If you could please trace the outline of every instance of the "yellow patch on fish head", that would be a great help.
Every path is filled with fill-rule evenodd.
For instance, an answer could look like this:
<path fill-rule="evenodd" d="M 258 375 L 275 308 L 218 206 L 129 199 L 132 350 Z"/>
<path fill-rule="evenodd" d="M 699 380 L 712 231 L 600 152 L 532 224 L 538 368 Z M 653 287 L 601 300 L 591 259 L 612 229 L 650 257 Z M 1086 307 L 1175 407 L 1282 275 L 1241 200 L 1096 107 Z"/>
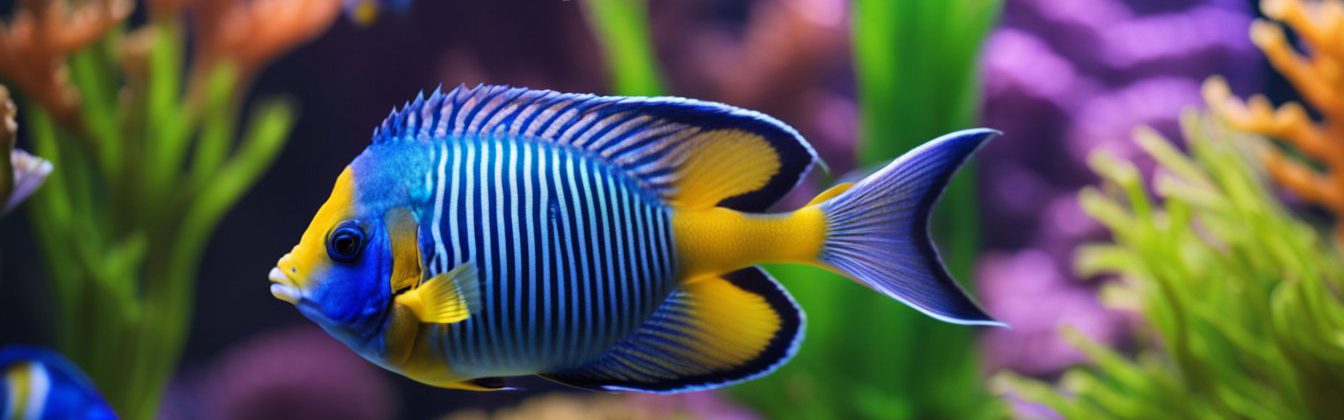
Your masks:
<path fill-rule="evenodd" d="M 271 290 L 273 295 L 279 299 L 296 304 L 302 299 L 304 295 L 315 283 L 320 281 L 333 262 L 328 253 L 328 244 L 329 236 L 338 225 L 354 216 L 354 176 L 350 167 L 346 167 L 337 180 L 330 197 L 321 207 L 296 246 L 279 260 L 275 269 L 271 271 L 270 279 L 273 283 Z"/>

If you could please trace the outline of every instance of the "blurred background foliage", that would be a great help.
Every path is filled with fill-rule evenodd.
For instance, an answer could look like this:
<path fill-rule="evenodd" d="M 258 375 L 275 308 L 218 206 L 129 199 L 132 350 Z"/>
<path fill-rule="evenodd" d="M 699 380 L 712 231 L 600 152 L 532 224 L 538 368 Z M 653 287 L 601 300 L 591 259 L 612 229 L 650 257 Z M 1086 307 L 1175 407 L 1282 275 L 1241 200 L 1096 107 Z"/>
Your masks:
<path fill-rule="evenodd" d="M 1061 377 L 1058 388 L 1006 372 L 995 378 L 1000 390 L 1045 405 L 1066 418 L 1331 418 L 1341 411 L 1344 400 L 1344 302 L 1337 293 L 1344 285 L 1344 267 L 1337 252 L 1315 227 L 1300 221 L 1279 203 L 1265 183 L 1265 174 L 1247 159 L 1269 147 L 1260 139 L 1239 134 L 1192 110 L 1183 120 L 1186 155 L 1175 144 L 1149 129 L 1137 131 L 1138 142 L 1160 166 L 1151 194 L 1135 165 L 1105 153 L 1096 154 L 1090 164 L 1104 180 L 1102 187 L 1084 189 L 1079 196 L 1084 209 L 1111 230 L 1114 241 L 1081 247 L 1076 264 L 1082 275 L 1115 274 L 1122 278 L 1101 291 L 1108 304 L 1142 314 L 1138 353 L 1132 357 L 1094 342 L 1069 329 L 1063 335 L 1091 359 L 1093 366 L 1070 370 Z"/>
<path fill-rule="evenodd" d="M 259 101 L 245 121 L 239 118 L 251 76 L 275 55 L 322 32 L 339 10 L 317 2 L 271 3 L 195 2 L 189 10 L 179 1 L 150 2 L 143 25 L 125 23 L 136 5 L 128 1 L 22 1 L 4 28 L 0 52 L 0 74 L 20 92 L 25 130 L 35 152 L 59 167 L 32 201 L 29 216 L 53 297 L 48 313 L 54 317 L 55 347 L 86 371 L 123 418 L 146 419 L 155 417 L 163 393 L 176 368 L 191 323 L 198 266 L 207 243 L 225 213 L 269 166 L 285 142 L 295 119 L 294 105 L 278 98 Z M 193 27 L 195 46 L 189 55 L 186 36 L 188 13 Z"/>
<path fill-rule="evenodd" d="M 305 0 L 150 0 L 20 0 L 0 2 L 10 13 L 0 38 L 0 77 L 15 92 L 20 111 L 17 145 L 52 162 L 26 159 L 27 179 L 55 169 L 28 207 L 0 221 L 0 342 L 55 343 L 92 374 L 127 418 L 333 418 L 428 418 L 453 411 L 452 418 L 567 418 L 584 415 L 659 418 L 973 418 L 1015 416 L 1132 417 L 1174 405 L 1189 416 L 1310 417 L 1336 408 L 1340 264 L 1321 237 L 1338 200 L 1338 142 L 1311 141 L 1339 129 L 1337 28 L 1342 2 L 1218 0 L 963 0 L 941 1 L 797 0 L 594 0 L 567 2 L 441 2 Z M 1015 328 L 984 330 L 942 324 L 820 269 L 770 267 L 809 314 L 807 337 L 798 357 L 775 374 L 725 391 L 669 396 L 576 394 L 542 381 L 519 380 L 523 393 L 466 393 L 433 389 L 382 371 L 354 355 L 266 292 L 264 273 L 298 236 L 343 166 L 368 143 L 368 132 L 393 106 L 434 85 L 480 82 L 613 94 L 667 94 L 719 101 L 765 112 L 793 125 L 813 143 L 832 171 L 816 171 L 778 209 L 794 209 L 846 174 L 860 174 L 943 132 L 980 125 L 1004 130 L 945 194 L 934 221 L 938 242 L 956 278 L 973 283 L 989 312 Z M 1282 140 L 1271 143 L 1229 132 L 1216 121 L 1180 110 L 1201 105 L 1201 81 L 1212 73 L 1224 76 L 1204 88 L 1213 115 L 1236 128 Z M 366 3 L 384 4 L 392 10 L 367 27 L 337 19 L 340 9 Z M 1257 12 L 1288 24 L 1288 33 L 1264 23 L 1249 38 L 1246 29 Z M 1258 44 L 1286 77 L 1266 76 Z M 995 392 L 1013 391 L 1005 400 L 989 394 L 983 378 L 997 371 Z M 1261 184 L 1262 172 L 1286 187 L 1286 193 Z M 1129 138 L 1136 126 L 1152 126 L 1137 144 Z M 1269 105 L 1300 97 L 1311 107 Z M 1158 140 L 1183 133 L 1182 147 Z M 1077 190 L 1102 183 L 1079 203 Z M 1267 98 L 1233 99 L 1257 90 Z M 1154 193 L 1141 180 L 1158 179 Z"/>
<path fill-rule="evenodd" d="M 730 393 L 771 418 L 972 418 L 992 416 L 996 405 L 982 388 L 973 340 L 974 329 L 939 322 L 833 274 L 809 267 L 775 266 L 770 271 L 787 285 L 807 315 L 807 337 L 794 361 L 770 377 L 734 388 Z M 860 124 L 856 161 L 860 168 L 877 168 L 916 146 L 943 133 L 978 125 L 979 88 L 976 65 L 982 43 L 1000 9 L 997 1 L 961 0 L 935 2 L 893 2 L 876 0 L 852 2 L 853 42 Z M 934 232 L 948 267 L 957 279 L 969 279 L 978 245 L 973 166 L 963 168 L 941 200 L 935 216 Z"/>
<path fill-rule="evenodd" d="M 1243 101 L 1234 98 L 1226 78 L 1207 79 L 1202 90 L 1212 116 L 1190 109 L 1180 119 L 1186 152 L 1150 128 L 1136 131 L 1137 144 L 1158 167 L 1149 181 L 1134 162 L 1104 151 L 1094 153 L 1089 165 L 1103 178 L 1102 189 L 1085 188 L 1078 198 L 1082 208 L 1111 232 L 1111 242 L 1078 247 L 1075 265 L 1082 277 L 1119 276 L 1101 290 L 1101 298 L 1114 307 L 1137 315 L 1134 354 L 1111 348 L 1067 327 L 1060 334 L 1083 353 L 1092 365 L 1064 371 L 1057 386 L 1005 372 L 994 379 L 1000 393 L 1041 404 L 1064 418 L 1331 418 L 1340 413 L 1344 380 L 1344 266 L 1338 246 L 1339 226 L 1330 235 L 1305 220 L 1316 218 L 1284 207 L 1267 180 L 1272 179 L 1298 199 L 1339 215 L 1343 190 L 1338 172 L 1344 153 L 1339 122 L 1344 103 L 1338 99 L 1340 80 L 1335 72 L 1344 54 L 1338 35 L 1344 31 L 1344 3 L 1334 1 L 1264 0 L 1259 5 L 1267 17 L 1284 22 L 1301 39 L 1303 53 L 1291 45 L 1281 27 L 1264 19 L 1250 23 L 1250 38 L 1322 118 L 1319 123 L 1294 100 L 1275 108 L 1264 94 Z M 1257 135 L 1273 136 L 1283 148 Z"/>

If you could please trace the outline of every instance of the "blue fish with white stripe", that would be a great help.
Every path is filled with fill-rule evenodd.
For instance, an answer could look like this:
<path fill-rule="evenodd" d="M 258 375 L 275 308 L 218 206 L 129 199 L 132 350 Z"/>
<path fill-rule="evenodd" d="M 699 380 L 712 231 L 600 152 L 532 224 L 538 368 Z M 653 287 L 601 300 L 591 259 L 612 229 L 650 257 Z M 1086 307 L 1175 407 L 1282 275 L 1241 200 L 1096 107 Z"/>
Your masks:
<path fill-rule="evenodd" d="M 29 346 L 11 345 L 0 349 L 0 419 L 11 420 L 65 419 L 114 420 L 117 416 L 85 375 L 69 361 L 53 351 Z"/>
<path fill-rule="evenodd" d="M 293 250 L 270 272 L 271 291 L 370 361 L 418 381 L 438 387 L 479 390 L 501 389 L 505 377 L 534 375 L 581 388 L 665 393 L 720 387 L 768 374 L 793 356 L 803 336 L 803 314 L 786 291 L 757 265 L 766 262 L 808 264 L 828 268 L 937 319 L 958 324 L 1001 325 L 978 307 L 946 272 L 927 233 L 929 210 L 957 168 L 997 131 L 976 129 L 952 133 L 916 148 L 865 180 L 831 188 L 798 211 L 763 213 L 795 186 L 818 160 L 813 150 L 794 129 L 766 115 L 721 104 L 678 98 L 603 97 L 482 85 L 419 97 L 394 112 L 374 131 L 372 143 L 338 177 L 335 188 Z"/>

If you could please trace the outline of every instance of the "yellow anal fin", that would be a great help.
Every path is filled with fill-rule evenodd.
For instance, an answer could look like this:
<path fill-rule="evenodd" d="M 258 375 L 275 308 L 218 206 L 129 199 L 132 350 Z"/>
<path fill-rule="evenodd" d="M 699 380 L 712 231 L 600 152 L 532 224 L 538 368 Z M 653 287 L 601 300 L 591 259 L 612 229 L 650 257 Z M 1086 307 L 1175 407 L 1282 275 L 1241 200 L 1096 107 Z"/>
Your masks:
<path fill-rule="evenodd" d="M 460 322 L 469 318 L 472 310 L 479 305 L 479 289 L 476 270 L 472 262 L 462 264 L 448 272 L 440 274 L 422 283 L 413 289 L 399 295 L 395 299 L 396 304 L 404 306 L 420 321 L 426 323 L 446 324 Z"/>
<path fill-rule="evenodd" d="M 678 288 L 642 326 L 599 358 L 575 369 L 541 374 L 544 378 L 582 388 L 606 390 L 632 390 L 648 392 L 676 392 L 712 388 L 739 382 L 771 372 L 794 355 L 801 337 L 803 318 L 792 298 L 760 268 L 751 267 L 720 276 L 702 279 Z"/>

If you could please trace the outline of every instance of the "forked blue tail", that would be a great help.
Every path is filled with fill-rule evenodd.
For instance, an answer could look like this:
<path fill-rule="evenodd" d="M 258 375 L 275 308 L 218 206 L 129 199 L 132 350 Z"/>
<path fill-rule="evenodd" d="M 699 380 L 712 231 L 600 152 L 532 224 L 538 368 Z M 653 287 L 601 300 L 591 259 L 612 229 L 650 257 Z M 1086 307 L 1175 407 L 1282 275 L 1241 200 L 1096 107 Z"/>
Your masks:
<path fill-rule="evenodd" d="M 990 129 L 969 129 L 948 134 L 917 147 L 837 196 L 820 205 L 826 217 L 828 233 L 819 260 L 865 285 L 939 320 L 958 324 L 1007 326 L 985 313 L 953 279 L 944 266 L 938 252 L 929 235 L 929 218 L 932 208 L 957 170 L 984 142 L 1001 133 Z"/>

